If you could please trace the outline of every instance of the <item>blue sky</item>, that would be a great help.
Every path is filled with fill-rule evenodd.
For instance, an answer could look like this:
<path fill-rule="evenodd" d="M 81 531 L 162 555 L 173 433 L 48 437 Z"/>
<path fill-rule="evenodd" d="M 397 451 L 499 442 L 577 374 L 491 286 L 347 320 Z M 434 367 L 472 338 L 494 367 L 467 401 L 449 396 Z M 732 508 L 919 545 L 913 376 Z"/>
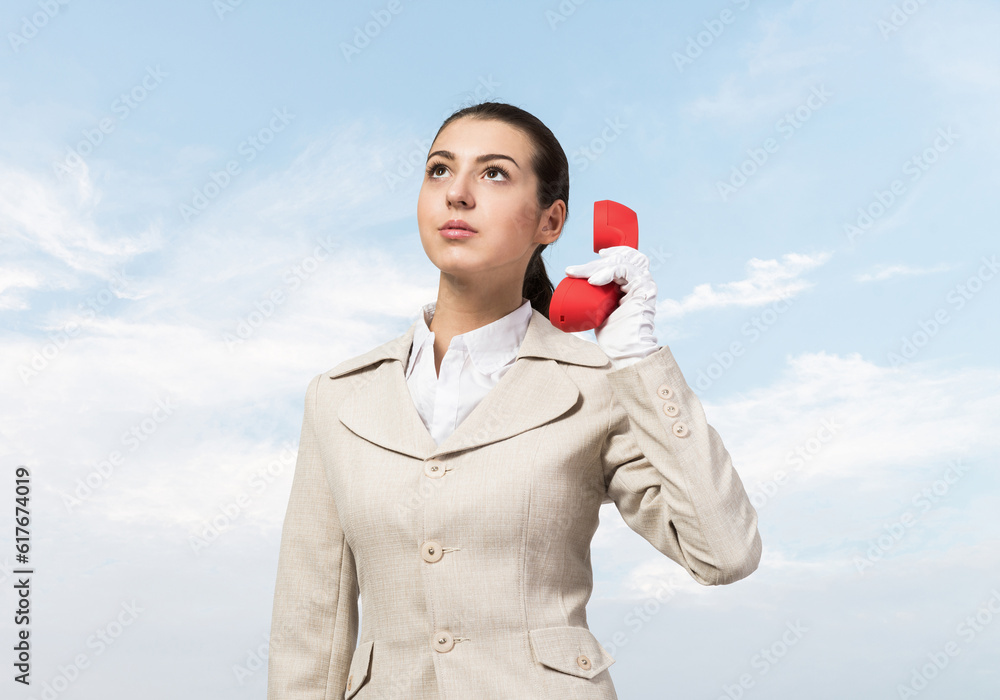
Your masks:
<path fill-rule="evenodd" d="M 1000 690 L 1000 624 L 991 624 L 1000 603 L 998 289 L 1000 7 L 987 1 L 826 1 L 446 3 L 157 3 L 11 1 L 0 10 L 0 449 L 6 474 L 0 494 L 11 503 L 15 465 L 31 468 L 36 578 L 32 690 L 4 681 L 4 697 L 37 698 L 48 681 L 61 697 L 263 698 L 274 572 L 307 382 L 312 376 L 404 332 L 437 290 L 437 271 L 423 253 L 416 226 L 416 199 L 429 140 L 453 109 L 488 98 L 517 104 L 541 118 L 558 137 L 571 162 L 570 214 L 562 238 L 545 253 L 551 278 L 590 258 L 592 202 L 611 198 L 635 209 L 658 292 L 657 332 L 701 398 L 759 511 L 764 553 L 759 571 L 730 587 L 703 588 L 624 524 L 613 505 L 605 505 L 593 550 L 595 581 L 589 625 L 617 660 L 610 670 L 621 698 L 966 698 Z M 13 606 L 11 528 L 3 538 L 3 601 Z M 211 546 L 196 552 L 190 542 L 218 516 L 223 525 Z M 88 663 L 64 687 L 59 680 L 82 653 Z M 0 632 L 8 642 L 15 630 L 5 615 Z M 101 645 L 98 630 L 119 632 Z"/>

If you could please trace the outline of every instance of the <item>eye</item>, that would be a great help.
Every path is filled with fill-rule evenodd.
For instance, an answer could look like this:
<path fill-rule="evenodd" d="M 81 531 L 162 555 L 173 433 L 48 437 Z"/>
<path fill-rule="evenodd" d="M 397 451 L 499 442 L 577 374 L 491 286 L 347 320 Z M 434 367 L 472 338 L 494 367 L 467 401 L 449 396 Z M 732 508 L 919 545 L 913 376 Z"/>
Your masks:
<path fill-rule="evenodd" d="M 504 176 L 503 179 L 505 180 L 509 179 L 509 174 L 508 170 L 501 166 L 497 164 L 491 164 L 486 167 L 486 172 L 495 171 L 499 172 Z M 493 180 L 500 181 L 495 178 L 486 178 L 489 180 Z"/>
<path fill-rule="evenodd" d="M 439 162 L 434 162 L 429 165 L 426 169 L 426 173 L 429 178 L 436 179 L 433 174 L 439 169 L 445 167 L 443 163 Z"/>

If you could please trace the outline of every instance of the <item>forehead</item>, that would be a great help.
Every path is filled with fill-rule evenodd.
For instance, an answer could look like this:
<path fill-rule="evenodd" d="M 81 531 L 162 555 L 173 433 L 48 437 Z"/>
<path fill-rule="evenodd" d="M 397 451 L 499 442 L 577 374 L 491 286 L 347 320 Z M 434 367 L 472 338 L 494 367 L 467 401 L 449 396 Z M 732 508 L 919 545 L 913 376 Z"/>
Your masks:
<path fill-rule="evenodd" d="M 432 145 L 431 151 L 440 149 L 451 151 L 459 158 L 474 157 L 480 153 L 501 153 L 513 156 L 519 163 L 523 161 L 517 155 L 525 156 L 531 152 L 531 144 L 527 136 L 521 131 L 501 121 L 470 118 L 461 118 L 445 127 Z"/>

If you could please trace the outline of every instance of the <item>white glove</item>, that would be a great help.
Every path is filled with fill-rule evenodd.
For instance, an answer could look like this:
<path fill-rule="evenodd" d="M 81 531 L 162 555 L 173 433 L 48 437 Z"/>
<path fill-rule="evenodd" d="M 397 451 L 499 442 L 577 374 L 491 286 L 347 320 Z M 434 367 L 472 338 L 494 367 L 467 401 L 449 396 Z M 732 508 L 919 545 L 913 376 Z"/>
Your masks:
<path fill-rule="evenodd" d="M 602 325 L 594 329 L 598 344 L 611 360 L 615 369 L 635 363 L 659 349 L 655 335 L 654 317 L 657 287 L 649 271 L 649 260 L 642 252 L 628 246 L 614 246 L 598 250 L 601 258 L 579 265 L 568 266 L 565 270 L 566 275 L 573 277 L 587 277 L 589 283 L 596 286 L 604 285 L 614 280 L 625 293 L 618 305 Z"/>

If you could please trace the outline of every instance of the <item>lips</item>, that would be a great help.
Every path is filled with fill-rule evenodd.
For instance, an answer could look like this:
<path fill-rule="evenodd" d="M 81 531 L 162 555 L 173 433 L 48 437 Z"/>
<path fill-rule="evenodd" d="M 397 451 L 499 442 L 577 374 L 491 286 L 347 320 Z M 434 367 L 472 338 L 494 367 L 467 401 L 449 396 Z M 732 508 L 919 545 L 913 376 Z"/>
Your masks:
<path fill-rule="evenodd" d="M 473 236 L 478 232 L 463 220 L 450 220 L 443 225 L 439 229 L 441 233 L 445 238 L 454 239 L 460 239 L 469 238 Z"/>
<path fill-rule="evenodd" d="M 463 230 L 472 233 L 476 233 L 477 230 L 463 220 L 450 220 L 440 227 L 440 231 L 453 230 Z"/>

